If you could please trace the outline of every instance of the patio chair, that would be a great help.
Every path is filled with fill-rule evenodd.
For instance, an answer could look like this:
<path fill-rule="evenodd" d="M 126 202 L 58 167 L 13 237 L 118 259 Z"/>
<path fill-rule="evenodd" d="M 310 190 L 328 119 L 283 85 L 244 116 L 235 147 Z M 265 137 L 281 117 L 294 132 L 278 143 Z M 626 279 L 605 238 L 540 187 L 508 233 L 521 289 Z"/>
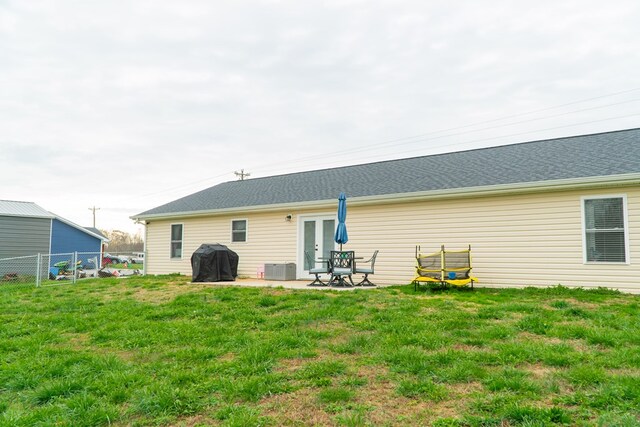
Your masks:
<path fill-rule="evenodd" d="M 355 262 L 355 251 L 331 251 L 329 265 L 331 276 L 329 283 L 330 286 L 334 285 L 337 286 L 349 286 L 345 280 L 345 276 L 347 277 L 352 286 L 355 286 L 351 276 L 354 272 Z"/>
<path fill-rule="evenodd" d="M 419 253 L 420 247 L 416 246 L 416 276 L 413 281 L 415 291 L 420 283 L 433 284 L 441 286 L 463 286 L 470 285 L 473 289 L 473 283 L 479 280 L 470 274 L 472 270 L 471 259 L 471 245 L 465 250 L 452 251 L 446 250 L 443 244 L 440 251 L 432 254 L 423 254 Z"/>
<path fill-rule="evenodd" d="M 355 274 L 364 274 L 364 279 L 355 286 L 375 286 L 375 284 L 371 282 L 368 278 L 368 274 L 374 274 L 374 267 L 377 255 L 379 251 L 377 249 L 369 260 L 362 262 L 367 266 L 361 266 L 360 263 L 356 263 Z"/>
<path fill-rule="evenodd" d="M 304 252 L 307 265 L 309 265 L 309 274 L 315 274 L 315 280 L 306 286 L 327 286 L 327 284 L 320 279 L 319 274 L 329 274 L 329 263 L 326 261 L 317 261 L 312 258 L 308 251 Z M 315 266 L 320 263 L 319 267 Z"/>

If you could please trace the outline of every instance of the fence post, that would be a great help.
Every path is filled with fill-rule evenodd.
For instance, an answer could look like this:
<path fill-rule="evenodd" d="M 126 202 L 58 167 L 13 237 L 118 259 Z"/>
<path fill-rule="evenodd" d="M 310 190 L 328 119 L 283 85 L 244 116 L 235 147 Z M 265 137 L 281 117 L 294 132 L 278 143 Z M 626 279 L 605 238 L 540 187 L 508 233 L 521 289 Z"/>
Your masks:
<path fill-rule="evenodd" d="M 37 256 L 36 275 L 36 284 L 35 282 L 36 287 L 39 287 L 41 283 L 41 270 L 42 258 L 42 254 L 38 252 Z"/>
<path fill-rule="evenodd" d="M 73 254 L 73 258 L 72 263 L 73 267 L 72 272 L 73 270 L 73 276 L 72 283 L 75 284 L 76 284 L 77 266 L 77 262 L 78 254 L 76 250 Z"/>

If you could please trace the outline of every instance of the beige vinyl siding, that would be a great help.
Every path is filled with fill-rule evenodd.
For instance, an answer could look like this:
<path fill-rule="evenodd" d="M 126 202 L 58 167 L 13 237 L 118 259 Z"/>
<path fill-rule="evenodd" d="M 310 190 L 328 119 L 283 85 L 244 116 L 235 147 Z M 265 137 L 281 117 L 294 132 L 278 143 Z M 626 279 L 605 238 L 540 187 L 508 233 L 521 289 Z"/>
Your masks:
<path fill-rule="evenodd" d="M 295 221 L 287 222 L 285 218 L 286 213 L 250 214 L 243 213 L 239 215 L 231 215 L 185 219 L 181 220 L 154 221 L 147 225 L 147 272 L 151 274 L 168 274 L 176 272 L 191 275 L 190 256 L 202 243 L 222 243 L 238 253 L 240 260 L 238 272 L 239 276 L 248 276 L 255 277 L 258 266 L 268 263 L 296 262 L 296 242 L 297 230 Z M 169 259 L 170 224 L 183 223 L 183 259 Z M 247 219 L 247 242 L 231 242 L 231 220 Z"/>
<path fill-rule="evenodd" d="M 413 278 L 416 244 L 421 245 L 423 252 L 437 251 L 442 243 L 453 250 L 472 245 L 474 272 L 484 286 L 545 286 L 558 284 L 588 287 L 601 286 L 640 290 L 640 190 L 636 187 L 615 188 L 425 201 L 409 203 L 393 203 L 362 206 L 348 204 L 347 225 L 350 240 L 345 247 L 357 251 L 357 255 L 367 257 L 376 249 L 380 250 L 373 281 L 379 284 L 394 284 L 409 283 Z M 289 211 L 185 219 L 184 259 L 179 262 L 169 261 L 169 224 L 177 221 L 157 221 L 150 224 L 147 231 L 148 268 L 150 273 L 191 272 L 188 257 L 202 243 L 224 243 L 240 254 L 240 274 L 254 277 L 258 266 L 267 262 L 297 262 L 297 216 L 301 214 L 335 214 L 333 210 L 308 210 Z M 584 264 L 583 259 L 582 196 L 627 195 L 628 233 L 631 264 Z M 248 218 L 247 243 L 230 243 L 231 220 L 235 218 Z M 287 222 L 283 219 L 287 213 L 293 213 L 293 221 Z"/>

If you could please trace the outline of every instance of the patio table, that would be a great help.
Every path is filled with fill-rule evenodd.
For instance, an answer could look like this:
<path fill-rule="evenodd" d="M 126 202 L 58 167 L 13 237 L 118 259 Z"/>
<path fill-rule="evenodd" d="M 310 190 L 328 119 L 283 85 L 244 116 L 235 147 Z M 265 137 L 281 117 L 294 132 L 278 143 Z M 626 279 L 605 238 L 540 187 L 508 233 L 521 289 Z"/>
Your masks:
<path fill-rule="evenodd" d="M 346 282 L 343 276 L 346 276 L 343 274 L 339 274 L 337 282 L 329 280 L 328 286 L 343 287 L 351 287 L 357 285 L 352 285 Z M 329 273 L 333 279 L 334 275 L 332 261 L 331 257 L 320 257 L 319 260 L 323 261 L 327 261 L 329 264 Z M 363 260 L 364 257 L 353 256 L 354 263 L 351 267 L 351 272 L 348 276 L 355 273 L 356 264 L 355 260 Z"/>

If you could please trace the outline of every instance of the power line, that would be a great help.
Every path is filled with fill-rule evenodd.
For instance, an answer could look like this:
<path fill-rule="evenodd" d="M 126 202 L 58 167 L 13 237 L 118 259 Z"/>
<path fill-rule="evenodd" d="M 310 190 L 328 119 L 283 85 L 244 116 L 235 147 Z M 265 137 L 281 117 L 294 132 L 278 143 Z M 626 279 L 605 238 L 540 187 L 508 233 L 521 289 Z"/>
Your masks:
<path fill-rule="evenodd" d="M 514 118 L 552 110 L 564 107 L 638 91 L 640 87 L 630 89 L 578 100 L 552 106 L 506 116 L 438 130 L 406 137 L 396 138 L 372 144 L 363 145 L 349 149 L 337 151 L 320 155 L 307 156 L 275 163 L 271 163 L 268 169 L 255 168 L 260 171 L 272 171 L 274 166 L 289 164 L 293 162 L 297 164 L 320 159 L 333 157 L 337 154 L 349 154 L 366 151 L 371 151 L 372 148 L 385 146 L 393 147 L 461 135 L 508 126 L 558 117 L 579 112 L 598 109 L 639 101 L 640 99 L 635 99 L 599 106 L 586 108 L 544 117 L 525 120 L 449 134 L 425 138 L 429 136 L 451 131 L 457 131 L 485 124 L 494 123 Z M 570 127 L 607 121 L 634 116 L 640 113 L 621 116 L 543 129 L 468 141 L 461 143 L 452 143 L 430 147 L 435 148 L 463 145 L 490 140 Z M 213 180 L 234 173 L 239 176 L 239 172 L 233 171 L 228 172 L 155 192 L 146 194 L 138 197 L 148 197 L 172 192 L 192 187 L 197 184 Z M 375 156 L 359 157 L 360 160 L 375 157 Z"/>
<path fill-rule="evenodd" d="M 595 100 L 619 95 L 639 91 L 640 87 L 631 89 L 579 100 L 548 107 L 510 115 L 499 118 L 481 121 L 459 126 L 452 127 L 410 136 L 392 139 L 360 147 L 357 147 L 350 150 L 342 150 L 339 152 L 330 153 L 322 155 L 321 157 L 330 157 L 338 153 L 353 152 L 352 150 L 370 150 L 371 148 L 414 139 L 421 138 L 431 135 L 446 132 L 459 130 L 484 124 L 492 123 L 545 111 L 551 110 Z M 296 159 L 294 161 L 299 162 L 309 160 L 317 160 L 318 156 L 315 155 Z M 291 160 L 279 163 L 282 164 L 291 162 Z M 628 101 L 624 101 L 620 103 L 626 103 Z M 613 105 L 618 105 L 619 103 L 614 103 Z M 417 141 L 423 141 L 421 139 Z"/>
<path fill-rule="evenodd" d="M 510 134 L 477 139 L 456 143 L 449 143 L 430 147 L 433 148 L 439 148 L 455 146 L 462 146 L 474 143 L 482 142 L 509 137 L 520 136 L 540 132 L 585 125 L 631 117 L 640 116 L 640 112 L 621 116 L 605 118 L 606 119 L 593 120 L 584 122 L 558 126 L 542 129 L 538 129 L 530 131 L 519 132 Z M 381 155 L 373 156 L 363 157 L 360 159 L 374 159 Z M 405 154 L 410 153 L 414 150 L 410 150 L 408 151 L 394 153 L 396 154 Z"/>
<path fill-rule="evenodd" d="M 504 124 L 469 130 L 461 132 L 440 135 L 429 138 L 422 137 L 418 139 L 408 140 L 410 141 L 394 140 L 398 143 L 391 144 L 387 142 L 352 148 L 340 151 L 339 154 L 352 154 L 361 152 L 370 151 L 375 147 L 383 146 L 389 148 L 418 143 L 427 142 L 449 137 L 465 135 L 471 133 L 499 128 L 548 119 L 586 111 L 594 110 L 628 103 L 640 101 L 640 98 L 599 106 L 580 109 L 549 116 L 535 118 L 508 123 Z M 333 157 L 336 153 L 325 154 L 294 160 L 297 164 L 307 161 L 316 161 L 320 159 Z M 470 126 L 466 125 L 456 128 L 450 128 L 451 130 L 462 129 Z M 444 132 L 444 131 L 435 131 L 428 134 L 422 134 L 422 136 Z M 291 160 L 284 162 L 278 164 L 290 163 Z M 457 144 L 445 144 L 448 146 Z M 488 122 L 494 122 L 497 120 L 492 120 Z M 266 170 L 258 168 L 256 170 Z M 410 139 L 408 137 L 403 139 Z"/>
<path fill-rule="evenodd" d="M 161 194 L 164 194 L 189 187 L 206 181 L 210 181 L 214 179 L 220 178 L 224 176 L 230 175 L 233 171 L 229 171 L 222 174 L 202 179 L 188 183 L 182 184 L 181 185 L 165 189 L 159 191 L 138 196 L 136 197 L 140 198 L 153 196 Z"/>

